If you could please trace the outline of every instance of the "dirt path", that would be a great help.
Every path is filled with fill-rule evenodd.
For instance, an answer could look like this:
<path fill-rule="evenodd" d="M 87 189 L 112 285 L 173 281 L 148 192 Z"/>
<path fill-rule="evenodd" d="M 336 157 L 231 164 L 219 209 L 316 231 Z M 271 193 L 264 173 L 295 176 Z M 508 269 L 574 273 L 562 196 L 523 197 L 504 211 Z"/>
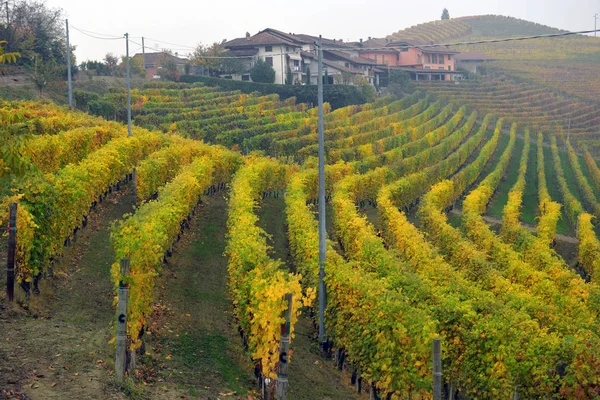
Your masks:
<path fill-rule="evenodd" d="M 112 336 L 111 323 L 114 316 L 113 291 L 109 273 L 114 257 L 109 239 L 110 222 L 121 218 L 124 213 L 131 211 L 126 189 L 110 196 L 90 214 L 87 227 L 81 231 L 77 242 L 71 247 L 65 249 L 65 254 L 54 267 L 55 276 L 43 279 L 40 284 L 41 295 L 31 297 L 28 313 L 15 304 L 7 304 L 3 292 L 0 304 L 0 394 L 10 398 L 37 399 L 120 399 L 125 397 L 111 382 L 113 347 L 107 343 Z"/>
<path fill-rule="evenodd" d="M 556 234 L 555 237 L 556 240 L 572 244 L 578 244 L 579 240 L 576 237 L 568 236 L 560 234 Z M 491 224 L 498 225 L 502 225 L 502 220 L 488 215 L 484 215 L 484 220 Z M 537 233 L 537 227 L 533 226 L 523 223 L 521 223 L 521 226 L 534 234 Z M 450 212 L 456 215 L 462 215 L 462 209 L 453 208 Z"/>

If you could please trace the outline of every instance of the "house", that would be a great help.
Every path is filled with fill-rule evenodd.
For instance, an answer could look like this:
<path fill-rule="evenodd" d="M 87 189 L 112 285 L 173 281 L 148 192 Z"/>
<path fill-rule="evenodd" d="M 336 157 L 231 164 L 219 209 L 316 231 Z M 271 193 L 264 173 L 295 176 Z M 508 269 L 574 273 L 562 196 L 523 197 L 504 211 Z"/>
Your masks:
<path fill-rule="evenodd" d="M 481 53 L 473 52 L 464 52 L 456 55 L 455 60 L 456 58 L 457 68 L 463 69 L 469 72 L 474 73 L 478 73 L 478 68 L 482 63 L 491 61 L 495 61 L 495 59 L 491 57 Z"/>
<path fill-rule="evenodd" d="M 136 54 L 131 58 L 135 59 L 139 59 L 145 70 L 147 79 L 151 79 L 160 77 L 160 71 L 162 68 L 162 64 L 169 62 L 175 63 L 180 74 L 182 75 L 186 74 L 186 64 L 189 64 L 189 60 L 165 52 L 155 52 L 153 53 Z"/>
<path fill-rule="evenodd" d="M 263 59 L 275 69 L 275 84 L 285 84 L 288 67 L 292 77 L 292 83 L 299 84 L 309 82 L 316 85 L 318 72 L 317 63 L 317 54 L 315 42 L 319 40 L 318 37 L 305 34 L 286 33 L 274 29 L 268 28 L 252 36 L 248 33 L 245 38 L 238 38 L 224 43 L 223 46 L 234 54 L 241 57 L 247 57 L 247 70 L 249 71 L 259 57 Z M 382 70 L 376 68 L 378 64 L 372 60 L 360 56 L 353 45 L 346 43 L 341 40 L 321 38 L 323 49 L 323 64 L 328 76 L 328 83 L 350 83 L 348 77 L 362 75 L 372 84 L 377 84 L 379 78 L 378 74 L 383 74 Z M 249 73 L 238 76 L 226 76 L 231 79 L 250 80 Z"/>
<path fill-rule="evenodd" d="M 357 45 L 357 50 L 361 57 L 368 58 L 392 68 L 396 68 L 409 72 L 413 80 L 454 80 L 456 76 L 462 75 L 456 71 L 456 55 L 460 53 L 443 47 L 432 47 L 423 43 L 419 43 L 403 41 L 391 41 L 388 39 L 370 39 L 364 42 L 361 40 Z"/>
<path fill-rule="evenodd" d="M 302 82 L 302 59 L 300 54 L 303 48 L 303 44 L 296 39 L 282 32 L 271 29 L 266 29 L 253 36 L 246 34 L 246 37 L 234 39 L 223 44 L 224 47 L 232 52 L 235 56 L 244 57 L 245 62 L 248 72 L 259 57 L 273 67 L 275 71 L 275 83 L 281 84 L 285 84 L 288 68 L 292 71 L 292 82 Z M 244 80 L 250 80 L 249 72 L 238 76 L 227 76 L 233 79 Z"/>

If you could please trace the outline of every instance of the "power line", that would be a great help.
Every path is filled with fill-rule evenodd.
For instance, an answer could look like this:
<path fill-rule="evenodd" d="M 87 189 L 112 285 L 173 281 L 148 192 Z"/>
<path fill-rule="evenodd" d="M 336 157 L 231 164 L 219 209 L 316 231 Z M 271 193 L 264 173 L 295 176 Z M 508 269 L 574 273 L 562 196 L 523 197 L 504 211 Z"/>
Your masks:
<path fill-rule="evenodd" d="M 99 33 L 83 30 L 71 25 L 71 29 L 72 28 L 83 34 L 96 39 L 101 40 L 120 40 L 124 38 L 122 37 L 121 37 Z M 101 35 L 106 37 L 101 37 L 97 35 Z"/>

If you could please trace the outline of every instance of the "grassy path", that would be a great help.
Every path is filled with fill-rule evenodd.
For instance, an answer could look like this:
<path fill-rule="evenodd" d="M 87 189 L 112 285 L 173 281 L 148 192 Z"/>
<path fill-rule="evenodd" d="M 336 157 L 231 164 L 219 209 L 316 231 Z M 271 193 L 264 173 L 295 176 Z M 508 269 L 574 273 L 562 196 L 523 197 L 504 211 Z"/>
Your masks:
<path fill-rule="evenodd" d="M 233 308 L 227 293 L 227 261 L 224 256 L 227 213 L 227 205 L 222 193 L 204 199 L 204 204 L 193 217 L 190 230 L 185 232 L 157 282 L 155 311 L 150 329 L 150 338 L 141 378 L 152 386 L 152 398 L 160 399 L 188 397 L 211 399 L 229 396 L 234 397 L 252 395 L 255 383 L 252 366 L 244 350 L 235 326 L 232 314 Z"/>
<path fill-rule="evenodd" d="M 315 331 L 307 309 L 299 319 L 296 329 L 296 336 L 292 343 L 293 355 L 289 367 L 289 398 L 295 400 L 337 400 L 361 398 L 352 391 L 348 374 L 340 372 L 334 367 L 333 361 L 324 359 L 321 355 Z M 287 228 L 285 222 L 285 204 L 283 198 L 266 198 L 261 203 L 258 213 L 260 218 L 259 224 L 271 237 L 270 244 L 274 250 L 272 257 L 280 258 L 290 269 L 292 262 L 287 245 Z M 329 221 L 332 214 L 330 207 L 327 211 Z"/>
<path fill-rule="evenodd" d="M 77 242 L 71 247 L 65 249 L 65 254 L 54 267 L 54 277 L 43 279 L 40 283 L 41 295 L 31 297 L 28 313 L 15 304 L 7 304 L 3 296 L 0 300 L 0 338 L 2 342 L 0 349 L 0 393 L 18 393 L 29 399 L 120 399 L 125 397 L 111 382 L 110 375 L 113 367 L 114 349 L 108 342 L 112 335 L 111 323 L 114 317 L 113 290 L 109 273 L 114 257 L 109 238 L 109 228 L 110 222 L 121 218 L 124 213 L 132 211 L 126 189 L 109 197 L 90 214 L 87 227 L 81 231 Z"/>

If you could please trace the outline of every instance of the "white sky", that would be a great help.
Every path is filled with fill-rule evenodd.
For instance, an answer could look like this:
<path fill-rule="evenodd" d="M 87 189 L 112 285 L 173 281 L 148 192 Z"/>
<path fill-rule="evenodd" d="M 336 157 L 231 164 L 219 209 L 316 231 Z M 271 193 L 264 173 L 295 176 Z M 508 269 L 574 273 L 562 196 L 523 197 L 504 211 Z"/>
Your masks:
<path fill-rule="evenodd" d="M 369 36 L 382 37 L 404 28 L 420 23 L 439 19 L 444 7 L 448 8 L 451 17 L 487 14 L 507 15 L 571 31 L 589 30 L 594 28 L 593 14 L 600 13 L 600 0 L 427 0 L 422 3 L 418 1 L 394 0 L 262 0 L 255 1 L 241 0 L 215 1 L 173 0 L 168 1 L 116 0 L 92 1 L 86 0 L 47 0 L 47 6 L 63 8 L 71 26 L 90 31 L 121 36 L 127 31 L 134 42 L 141 43 L 140 37 L 144 35 L 147 49 L 157 45 L 161 48 L 178 47 L 159 43 L 157 40 L 193 47 L 199 43 L 208 44 L 218 41 L 244 36 L 247 31 L 252 34 L 269 27 L 292 33 L 321 34 L 325 37 L 348 40 L 365 39 Z M 71 28 L 71 44 L 77 46 L 76 55 L 78 63 L 87 60 L 101 60 L 108 51 L 120 56 L 125 54 L 125 40 L 96 40 Z M 142 52 L 139 45 L 130 43 L 130 53 Z M 191 49 L 179 48 L 179 54 L 187 54 Z"/>

